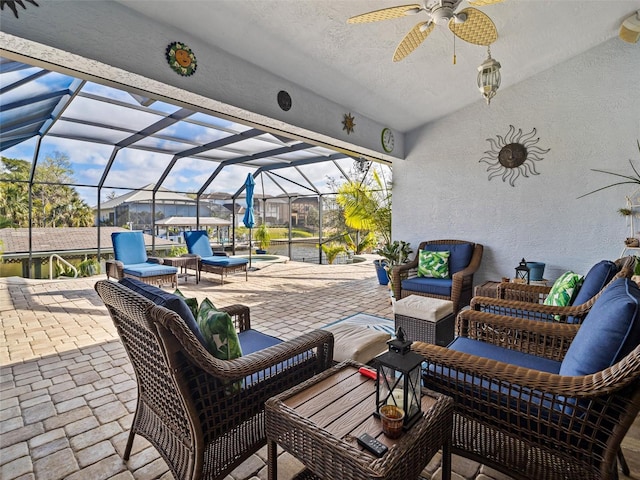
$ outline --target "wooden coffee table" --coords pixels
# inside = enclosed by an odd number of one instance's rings
[[[349,361],[337,365],[289,390],[268,400],[265,409],[268,450],[268,480],[277,480],[277,444],[297,458],[319,478],[327,480],[375,479],[396,480],[415,480],[434,455],[442,448],[442,479],[449,480],[451,475],[451,436],[453,417],[453,401],[449,397],[424,389],[422,402],[423,418],[397,440],[390,440],[382,433],[380,421],[371,415],[375,407],[375,382],[359,373],[358,369],[361,364]],[[389,448],[386,454],[379,459],[359,446],[356,439],[363,433],[369,433]]]

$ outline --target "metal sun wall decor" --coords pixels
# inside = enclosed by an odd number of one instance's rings
[[[487,172],[489,172],[488,180],[498,176],[502,177],[503,182],[508,181],[511,186],[515,186],[515,180],[522,175],[527,178],[531,175],[539,175],[535,168],[535,162],[543,160],[542,155],[548,153],[551,149],[542,149],[536,146],[540,139],[535,137],[536,133],[536,128],[524,135],[521,128],[516,131],[515,126],[511,125],[505,138],[497,134],[497,140],[491,138],[485,139],[491,144],[491,150],[485,151],[483,157],[478,161],[488,164]]]
[[[347,134],[353,133],[355,125],[355,117],[350,114],[352,113],[349,113],[344,115],[342,123],[343,125],[343,130],[346,130]]]
[[[0,0],[0,10],[4,10],[5,5],[14,12],[14,17],[19,18],[18,10],[16,5],[20,5],[24,9],[26,9],[26,6],[22,0]],[[23,0],[25,1],[39,8],[38,2],[37,4],[34,0]]]

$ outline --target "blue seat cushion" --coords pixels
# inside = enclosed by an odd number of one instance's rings
[[[607,260],[602,260],[593,266],[586,275],[578,293],[574,299],[571,305],[580,305],[588,301],[605,287],[613,278],[618,272],[618,268],[614,262]]]
[[[201,257],[209,257],[213,256],[213,252],[211,248],[210,241],[207,232],[203,230],[197,230],[193,231],[185,231],[183,234],[188,251],[191,254],[195,254]]]
[[[111,236],[115,259],[126,265],[145,263],[148,259],[145,248],[143,233],[138,231],[130,232],[113,232]]]
[[[238,336],[242,350],[244,356],[277,344],[282,343],[282,340],[277,338],[252,329],[250,329],[239,333]]]
[[[246,264],[248,263],[248,259],[242,258],[238,258],[223,256],[211,256],[207,257],[202,257],[201,260],[203,264],[215,266],[234,266]]]
[[[604,370],[620,360],[634,349],[640,342],[640,289],[631,279],[619,278],[610,285],[594,303],[573,340],[563,360],[560,370],[561,375],[573,376],[588,375]]]
[[[125,264],[123,271],[127,274],[139,277],[148,277],[162,275],[169,275],[177,273],[177,268],[172,266],[153,263],[140,263],[136,264]]]
[[[452,279],[439,279],[428,277],[416,277],[404,280],[400,283],[403,290],[413,291],[444,296],[451,296]]]
[[[431,251],[450,251],[449,264],[449,274],[451,275],[466,268],[469,264],[474,250],[474,245],[470,243],[465,243],[461,244],[427,244],[424,249]]]
[[[206,343],[204,338],[189,307],[180,296],[165,291],[152,285],[147,284],[139,280],[125,277],[118,282],[148,299],[158,306],[162,306],[178,314],[184,321],[187,326],[193,333],[200,343],[206,348]]]
[[[534,355],[512,350],[495,345],[464,337],[457,337],[448,347],[449,349],[499,361],[527,368],[550,373],[558,374],[561,366],[561,362],[552,360]]]

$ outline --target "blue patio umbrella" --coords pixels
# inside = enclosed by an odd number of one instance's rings
[[[252,248],[251,249],[252,237],[252,229],[255,225],[255,220],[253,204],[254,200],[254,193],[255,181],[251,173],[249,173],[245,182],[246,192],[246,210],[243,218],[243,222],[245,227],[249,228],[250,233],[249,242],[249,268],[251,268]]]

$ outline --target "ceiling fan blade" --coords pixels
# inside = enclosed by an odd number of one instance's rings
[[[456,23],[456,19],[452,18],[448,23],[449,28],[456,36],[462,40],[472,44],[488,46],[497,40],[497,30],[491,19],[485,14],[474,8],[465,8],[456,15],[466,15],[466,20],[462,23]]]
[[[470,0],[468,3],[471,5],[480,7],[494,4],[499,3],[500,3],[505,0]]]
[[[358,23],[366,23],[398,18],[405,16],[407,12],[414,13],[423,9],[422,5],[416,4],[409,5],[406,5],[382,9],[354,16],[348,19],[347,23],[353,24]],[[416,12],[409,12],[414,11]]]
[[[421,22],[416,25],[403,39],[396,49],[392,61],[397,62],[405,58],[411,53],[425,40],[435,27],[435,23]]]

